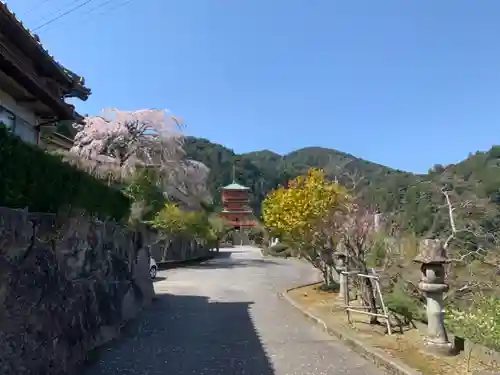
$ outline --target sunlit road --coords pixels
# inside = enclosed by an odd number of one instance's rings
[[[285,301],[277,297],[277,292],[298,284],[316,281],[318,276],[308,265],[292,260],[273,260],[263,259],[259,250],[251,247],[239,247],[228,249],[222,249],[219,257],[203,264],[159,272],[155,287],[158,298],[152,308],[143,313],[135,327],[129,329],[126,336],[101,352],[100,359],[84,370],[84,375],[129,375],[237,375],[241,374],[256,375],[320,375],[325,374],[382,375],[382,372],[334,339],[315,327]]]

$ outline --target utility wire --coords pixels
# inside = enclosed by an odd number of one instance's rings
[[[56,21],[73,12],[77,10],[88,3],[94,0],[88,0],[83,3],[79,5],[56,17],[35,28],[34,30],[39,30],[37,29],[44,28],[50,25]],[[117,0],[105,0],[105,1],[87,10],[80,14],[80,17],[84,17],[89,14]],[[103,12],[102,12],[97,15],[103,15],[107,13],[117,9],[132,2],[134,0],[126,0],[122,2],[117,4],[115,6],[107,9]]]
[[[132,2],[134,0],[126,0],[121,3],[118,4],[114,7],[108,9],[108,12],[110,12],[120,8]],[[103,12],[99,14],[102,15],[106,13],[107,12]]]
[[[60,15],[60,13],[66,11],[69,7],[73,7],[76,3],[80,3],[85,0],[70,0],[63,3],[58,4],[57,0],[53,7],[47,6],[44,8],[51,8],[47,14],[39,13],[40,17],[36,18],[34,22],[35,24],[39,24],[44,23],[48,19],[52,18],[52,17]],[[39,7],[32,7],[29,11],[35,10],[39,10]],[[51,0],[43,0],[47,2]]]
[[[107,0],[102,3],[101,3],[90,9],[81,14],[82,17],[87,15],[87,14],[91,13],[96,10],[101,8],[108,4],[109,4],[116,0]],[[117,8],[118,7],[113,7],[115,8],[108,9],[108,11],[112,10]],[[127,3],[131,1],[132,0],[127,0],[129,1],[125,1],[125,5]],[[120,4],[117,5],[119,6],[124,4],[124,3]],[[101,14],[103,14],[102,12]]]
[[[34,28],[32,31],[37,31],[53,23],[75,11],[81,8],[92,1],[94,0],[87,0],[82,3],[76,6],[49,20]]]
[[[99,4],[92,8],[91,8],[83,13],[81,16],[84,16],[110,3],[115,0],[107,0],[102,3]]]
[[[52,0],[43,0],[35,6],[32,7],[27,10],[24,14],[24,16],[31,14],[33,11],[39,9],[41,5],[48,3],[48,2]]]

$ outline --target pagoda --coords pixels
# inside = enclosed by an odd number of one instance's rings
[[[225,218],[232,227],[237,230],[249,229],[255,225],[253,213],[249,205],[250,201],[250,189],[237,183],[235,180],[233,171],[233,182],[230,184],[221,188],[222,192],[222,199],[223,209],[220,213],[221,217]]]

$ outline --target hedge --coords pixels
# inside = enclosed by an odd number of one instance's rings
[[[130,200],[119,191],[109,187],[97,179],[61,160],[61,157],[49,154],[37,147],[26,143],[16,136],[12,134],[0,124],[0,206],[15,208],[22,208],[26,207],[33,212],[56,212],[63,207],[72,207],[102,218],[124,219],[128,216],[130,207]]]

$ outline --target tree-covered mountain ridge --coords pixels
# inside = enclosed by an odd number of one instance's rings
[[[442,196],[439,189],[443,186],[457,191],[457,196],[472,195],[479,200],[489,200],[488,204],[491,212],[497,212],[500,201],[500,146],[494,146],[488,151],[471,154],[461,162],[445,166],[437,164],[426,174],[416,174],[395,169],[359,158],[353,155],[336,150],[322,147],[306,147],[283,155],[267,150],[238,154],[231,149],[203,138],[187,137],[184,148],[187,157],[201,162],[211,169],[208,182],[210,192],[217,202],[220,197],[219,189],[232,181],[233,165],[236,171],[236,178],[238,182],[250,188],[252,192],[252,206],[255,213],[259,216],[261,203],[269,191],[297,176],[305,174],[310,167],[323,168],[330,178],[349,176],[349,180],[357,179],[364,200],[383,212],[400,212],[402,225],[420,234],[442,230],[446,225],[446,216],[439,213],[438,206],[442,206]]]

